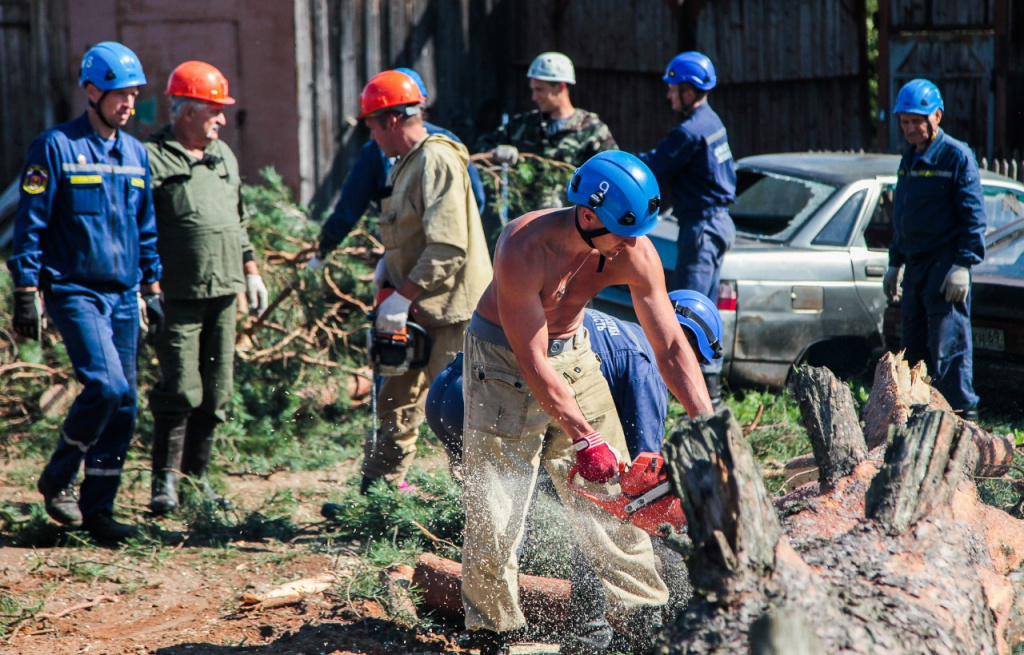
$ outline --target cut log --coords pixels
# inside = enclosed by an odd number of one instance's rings
[[[918,362],[911,370],[901,353],[884,353],[876,366],[871,395],[861,411],[864,424],[864,436],[869,449],[886,443],[890,426],[904,427],[910,417],[912,405],[930,405],[938,409],[951,409],[946,401],[937,393],[933,396],[924,362]]]
[[[421,591],[424,604],[437,610],[443,614],[454,617],[464,616],[461,594],[462,564],[426,552],[418,558],[412,581]],[[560,629],[566,620],[571,584],[566,580],[539,576],[519,575],[519,588],[521,608],[529,624],[537,629],[554,631]]]
[[[762,485],[746,483],[753,458],[748,444],[735,438],[741,429],[727,412],[715,419],[686,421],[667,440],[665,451],[670,477],[682,493],[694,549],[689,562],[696,598],[667,625],[659,643],[660,654],[779,652],[780,632],[795,635],[786,652],[825,653],[959,654],[1008,653],[1024,640],[1024,524],[979,501],[972,479],[962,476],[975,448],[970,427],[948,412],[930,410],[895,433],[880,474],[877,461],[867,458],[823,493],[819,485],[806,485],[781,500],[782,522],[762,508],[770,506]],[[868,487],[872,487],[872,519],[865,512]]]
[[[811,441],[815,460],[818,470],[818,479],[823,488],[831,488],[839,478],[849,475],[860,461],[867,457],[868,451],[850,388],[842,382],[827,368],[804,366],[797,371],[794,384],[801,411],[804,426]]]
[[[727,604],[753,586],[774,567],[776,543],[781,533],[778,517],[764,487],[763,475],[754,458],[747,441],[728,408],[713,417],[685,422],[686,429],[674,433],[663,445],[666,456],[677,464],[669,469],[669,476],[676,492],[682,499],[694,551],[688,566],[694,588]]]

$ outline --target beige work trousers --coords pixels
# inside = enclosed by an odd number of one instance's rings
[[[650,539],[645,532],[617,518],[568,489],[566,479],[575,460],[575,450],[567,433],[545,412],[529,390],[511,350],[482,339],[468,329],[464,346],[464,393],[466,408],[463,464],[465,524],[462,595],[467,628],[506,632],[523,627],[526,622],[519,603],[516,549],[521,540],[540,464],[546,468],[567,511],[581,548],[601,579],[609,604],[609,618],[624,618],[644,607],[666,604],[669,590],[656,571]],[[611,446],[628,458],[624,437],[609,389],[585,332],[573,347],[549,359],[573,393],[585,417]]]
[[[469,320],[426,330],[431,339],[432,347],[428,363],[425,367],[408,371],[402,375],[385,377],[377,399],[377,408],[380,425],[375,446],[372,433],[364,442],[364,459],[361,474],[372,479],[385,478],[391,484],[398,485],[404,480],[415,457],[419,429],[424,420],[426,396],[431,383],[459,351],[462,345],[463,337]]]

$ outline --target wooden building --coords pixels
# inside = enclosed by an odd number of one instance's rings
[[[167,120],[164,84],[172,66],[189,59],[207,60],[225,71],[238,104],[230,108],[224,138],[237,151],[246,181],[257,182],[259,169],[273,165],[302,200],[321,210],[329,208],[367,131],[356,122],[359,92],[369,77],[385,68],[408,65],[422,74],[430,93],[430,119],[455,131],[471,146],[478,134],[495,126],[503,113],[531,109],[525,70],[534,56],[546,50],[561,50],[575,61],[579,83],[571,90],[576,105],[601,114],[623,150],[651,149],[678,119],[670,110],[661,76],[668,61],[678,52],[697,48],[712,57],[720,80],[709,101],[727,125],[734,155],[812,149],[897,149],[900,143],[888,110],[897,85],[911,77],[932,76],[946,94],[948,131],[984,151],[1009,154],[1024,145],[1024,124],[1021,120],[1024,18],[1020,0],[879,0],[879,75],[868,58],[868,0],[357,0],[89,0],[0,0],[0,187],[17,177],[29,141],[45,127],[78,114],[85,106],[84,94],[76,86],[79,62],[87,47],[102,40],[120,40],[140,54],[149,80],[131,129],[141,137]],[[871,88],[878,77],[878,114],[871,115]]]

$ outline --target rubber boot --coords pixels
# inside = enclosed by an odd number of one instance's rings
[[[182,472],[199,480],[204,496],[225,510],[229,510],[233,507],[230,501],[216,493],[209,482],[209,469],[216,428],[219,423],[217,419],[205,414],[194,412],[188,419],[183,457]]]
[[[155,416],[152,453],[152,477],[150,509],[152,513],[159,516],[175,511],[179,504],[176,487],[182,463],[182,456],[185,440],[188,417],[183,415],[177,416]]]
[[[714,411],[716,412],[722,407],[723,403],[721,395],[721,373],[704,373],[704,378],[712,405]]]

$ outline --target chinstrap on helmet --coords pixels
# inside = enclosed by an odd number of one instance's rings
[[[660,192],[656,178],[647,166],[634,155],[618,150],[600,152],[587,161],[574,173],[567,190],[567,196],[570,202],[593,209],[608,232],[622,236],[629,237],[645,235],[653,229],[659,220]],[[593,233],[591,238],[602,235]]]
[[[708,297],[698,292],[686,289],[673,291],[668,294],[678,321],[688,332],[701,364],[708,364],[714,359],[722,356],[721,338],[723,325],[721,316],[714,304]]]
[[[691,51],[682,53],[673,58],[667,66],[663,81],[670,84],[688,83],[702,91],[709,91],[717,85],[717,79],[715,70],[710,58],[699,52]]]

